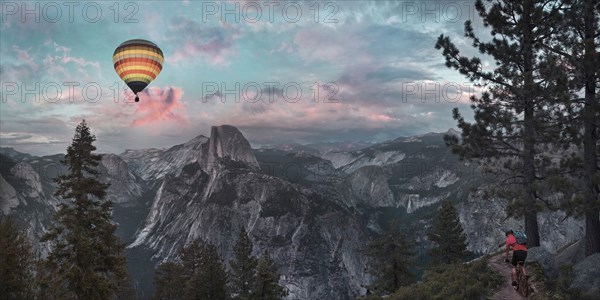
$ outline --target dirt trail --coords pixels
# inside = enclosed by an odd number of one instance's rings
[[[501,254],[490,258],[488,263],[491,267],[502,275],[505,279],[505,283],[498,292],[493,295],[491,299],[498,300],[515,300],[528,299],[523,297],[516,291],[514,289],[511,284],[511,268],[510,264],[504,261],[505,257],[503,254]]]

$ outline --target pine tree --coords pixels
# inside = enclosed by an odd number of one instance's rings
[[[253,245],[243,227],[240,232],[238,240],[233,249],[234,255],[234,259],[230,261],[231,271],[230,275],[232,292],[234,296],[234,299],[244,300],[248,300],[253,289],[254,279],[258,260],[252,256],[252,249]]]
[[[448,264],[460,262],[468,255],[466,248],[466,237],[464,233],[463,228],[459,220],[456,210],[450,201],[446,199],[441,202],[441,206],[438,212],[437,218],[434,222],[433,226],[428,233],[428,239],[438,245],[431,250],[431,255],[433,258],[435,264]]]
[[[600,252],[600,173],[599,147],[600,141],[600,101],[598,94],[600,74],[600,55],[597,49],[600,48],[600,24],[598,18],[600,11],[600,3],[593,0],[575,0],[573,1],[564,1],[563,5],[561,31],[553,36],[555,38],[544,44],[547,49],[561,58],[562,65],[567,66],[571,81],[570,88],[573,94],[572,113],[568,115],[564,122],[567,126],[567,131],[572,133],[572,138],[568,142],[577,149],[582,149],[582,153],[563,159],[563,169],[570,171],[571,191],[575,193],[569,200],[564,202],[562,207],[570,214],[584,216],[586,224],[585,253],[589,255]]]
[[[221,258],[215,246],[211,244],[207,244],[203,248],[200,261],[200,265],[188,283],[188,287],[193,289],[188,290],[191,294],[199,296],[188,299],[217,300],[227,299],[229,294],[227,288],[228,279],[226,271]]]
[[[583,134],[584,162],[584,179],[585,183],[584,192],[584,203],[583,207],[585,212],[586,226],[586,245],[585,254],[588,256],[600,252],[600,162],[598,159],[598,153],[600,138],[600,100],[596,93],[598,88],[598,82],[600,75],[600,55],[597,50],[600,44],[597,40],[600,34],[598,22],[598,15],[600,15],[600,4],[592,0],[579,1],[584,10],[583,15],[584,22],[583,29],[583,44],[584,52],[582,62],[584,66],[582,73],[585,83],[585,97],[583,115],[584,130]]]
[[[97,180],[97,169],[101,156],[91,153],[97,149],[93,144],[96,139],[85,122],[83,121],[77,126],[75,135],[62,163],[68,166],[70,173],[56,177],[58,188],[55,195],[71,201],[60,205],[50,230],[42,240],[50,242],[52,249],[45,264],[48,276],[46,281],[50,289],[61,290],[63,298],[96,299],[114,299],[127,287],[127,271],[123,244],[115,234],[116,225],[111,222],[112,202],[103,200],[108,185]]]
[[[185,278],[183,275],[183,266],[179,263],[167,262],[160,265],[154,274],[153,285],[155,288],[155,294],[153,299],[158,300],[179,300],[183,299],[185,284]]]
[[[265,251],[258,262],[254,286],[254,289],[250,295],[250,299],[255,300],[277,300],[282,299],[288,295],[288,292],[285,287],[279,284],[279,280],[280,276],[274,261],[270,257],[268,250]]]
[[[551,205],[544,197],[545,189],[541,187],[552,161],[545,151],[560,136],[561,124],[555,115],[565,113],[560,109],[566,97],[564,77],[558,68],[551,72],[556,58],[542,51],[544,39],[549,39],[559,20],[557,3],[552,1],[524,0],[512,0],[488,1],[491,5],[487,9],[482,0],[477,0],[475,6],[486,28],[491,28],[492,41],[484,42],[477,37],[470,21],[465,22],[465,35],[479,52],[490,56],[497,63],[494,71],[485,71],[482,61],[478,57],[470,58],[461,55],[457,47],[443,34],[438,39],[435,49],[442,49],[448,67],[456,69],[472,81],[488,89],[482,95],[471,97],[475,123],[467,123],[456,107],[452,113],[462,131],[462,140],[454,136],[446,136],[446,142],[461,158],[478,162],[489,171],[501,177],[496,190],[504,197],[514,200],[509,211],[523,214],[529,246],[539,246],[540,242],[537,215],[541,203]],[[513,183],[521,189],[506,186]]]
[[[17,226],[15,222],[10,219],[0,220],[0,299],[33,299],[33,286],[32,288],[34,262],[31,244],[29,242],[26,235]]]
[[[376,294],[383,295],[392,293],[402,286],[404,286],[414,282],[414,276],[410,271],[412,264],[411,262],[414,255],[412,248],[400,230],[398,220],[395,219],[390,222],[388,231],[378,238],[369,243],[366,248],[365,253],[371,260],[367,268],[367,272],[374,276],[374,280],[370,286],[370,290]]]
[[[182,248],[180,252],[182,264],[182,275],[185,286],[183,290],[183,299],[209,300],[228,299],[227,281],[228,282],[227,274],[221,259],[215,246],[211,244],[207,244],[196,241],[194,241],[186,247]]]
[[[201,266],[201,262],[204,248],[204,244],[197,241],[193,241],[185,247],[181,247],[179,251],[181,261],[181,265],[183,269],[182,274],[183,278],[187,283],[191,279]]]
[[[195,300],[228,299],[229,293],[227,289],[228,277],[221,259],[215,246],[211,244],[207,244],[203,242],[194,241],[184,247],[180,248],[180,262],[169,262],[161,264],[156,271],[154,275],[154,283],[156,288],[154,299],[186,299]]]

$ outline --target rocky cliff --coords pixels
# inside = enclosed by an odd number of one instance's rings
[[[348,150],[306,151],[306,147],[253,150],[240,131],[231,125],[211,127],[210,137],[201,136],[167,149],[128,150],[120,155],[104,154],[100,166],[100,179],[111,184],[107,196],[115,205],[113,217],[119,225],[118,233],[128,245],[128,262],[141,298],[149,297],[153,268],[159,263],[177,258],[177,248],[197,238],[215,243],[226,262],[241,227],[250,233],[256,255],[268,247],[283,275],[281,279],[291,293],[289,299],[352,299],[364,293],[370,278],[365,272],[364,246],[382,230],[391,218],[399,218],[416,244],[419,262],[425,260],[429,245],[424,236],[440,200],[448,197],[456,205],[467,236],[470,250],[477,253],[486,253],[494,249],[503,238],[503,229],[520,227],[521,220],[506,217],[505,201],[501,199],[486,199],[469,189],[484,184],[477,172],[450,153],[443,143],[442,134],[431,134],[397,139],[377,144],[366,143]],[[61,200],[53,196],[56,187],[53,178],[66,171],[60,163],[63,155],[36,157],[0,147],[0,217],[14,217],[26,228],[32,241],[38,241]],[[543,248],[551,252],[581,237],[583,233],[582,221],[564,217],[561,212],[539,214]],[[303,149],[297,153],[289,149]]]
[[[152,257],[156,262],[177,258],[179,247],[198,239],[216,244],[226,262],[233,258],[230,253],[241,228],[245,228],[255,245],[254,252],[257,256],[267,247],[284,277],[282,281],[290,292],[290,299],[350,299],[360,294],[361,286],[368,283],[368,276],[364,274],[365,261],[360,252],[368,234],[358,220],[352,217],[352,213],[331,200],[314,191],[274,176],[263,173],[248,143],[236,129],[230,126],[213,127],[208,143],[208,155],[197,162],[186,165],[178,175],[168,175],[164,177],[156,194],[150,212],[136,238],[129,248],[145,247],[152,250]]]
[[[229,125],[224,125],[220,126],[213,126],[211,129],[211,134],[208,143],[208,150],[207,154],[201,153],[199,158],[204,168],[209,172],[211,172],[220,159],[227,157],[233,161],[245,163],[248,166],[258,168],[259,165],[249,143],[237,128]]]
[[[349,195],[346,196],[346,202],[351,206],[360,205],[370,207],[395,207],[396,205],[393,194],[389,187],[387,180],[387,176],[383,168],[379,166],[364,166],[353,172],[347,179],[350,187]]]

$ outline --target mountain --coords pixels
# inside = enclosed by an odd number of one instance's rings
[[[373,143],[369,142],[357,141],[344,141],[340,142],[327,142],[304,144],[295,143],[279,144],[272,145],[268,146],[264,146],[259,149],[264,150],[268,150],[272,149],[295,153],[304,153],[312,155],[320,156],[324,154],[332,152],[349,151],[358,150],[372,145]]]
[[[290,143],[286,144],[279,144],[261,147],[260,150],[278,150],[286,152],[293,153],[308,154],[317,156],[320,155],[320,151],[318,149],[310,147],[311,146],[304,145],[297,143]]]
[[[488,199],[470,189],[489,184],[472,165],[458,160],[445,146],[442,133],[431,133],[413,137],[403,137],[380,143],[365,143],[356,147],[309,148],[279,149],[269,148],[253,149],[238,129],[230,125],[212,126],[210,137],[201,136],[167,149],[150,149],[128,150],[120,154],[101,154],[100,179],[111,184],[106,197],[115,203],[113,217],[118,224],[118,234],[127,244],[128,265],[140,299],[150,298],[152,275],[157,264],[176,259],[178,248],[195,239],[213,242],[226,262],[231,258],[231,250],[242,227],[248,232],[254,245],[253,254],[258,255],[268,248],[282,275],[281,281],[291,293],[288,299],[352,299],[367,292],[364,287],[372,280],[365,272],[366,261],[361,249],[384,229],[392,218],[399,218],[408,238],[415,242],[418,264],[427,263],[429,243],[425,233],[435,214],[439,201],[448,197],[456,206],[468,240],[470,250],[476,253],[489,253],[501,242],[505,228],[518,228],[521,220],[507,217],[504,199]],[[51,219],[52,214],[63,200],[52,196],[56,188],[53,178],[66,171],[60,163],[63,155],[35,157],[2,147],[0,154],[0,217],[13,217],[25,227],[31,240],[38,241]],[[564,212],[543,212],[539,216],[543,248],[551,252],[580,238],[584,234],[582,221],[565,217]],[[36,242],[36,247],[46,253],[46,247]]]
[[[240,162],[246,166],[253,168],[258,168],[259,166],[258,162],[248,142],[237,128],[229,125],[224,125],[220,126],[213,126],[211,129],[211,135],[208,144],[208,151],[201,153],[199,158],[202,164],[208,172],[209,172],[218,167],[221,159],[227,158],[236,162]]]
[[[63,155],[54,155],[38,157],[29,156],[27,160],[16,162],[3,154],[0,154],[0,216],[9,216],[28,229],[28,236],[34,241],[37,249],[44,255],[48,250],[46,245],[37,243],[45,231],[51,219],[53,214],[64,200],[53,195],[56,189],[55,177],[69,171],[61,162]],[[146,194],[147,186],[138,176],[131,172],[125,161],[115,154],[103,154],[99,167],[99,176],[102,181],[110,184],[106,197],[115,203],[115,222],[120,223],[129,223],[129,226],[119,226],[117,231],[132,236],[141,221],[139,214],[146,216],[150,203],[144,204],[142,200]],[[121,213],[127,209],[127,213]]]
[[[132,171],[146,181],[153,181],[162,178],[167,174],[179,172],[184,165],[194,162],[198,159],[198,153],[202,151],[201,147],[208,141],[207,137],[200,135],[184,144],[180,144],[172,147],[166,150],[154,149],[127,150],[123,153],[119,155],[130,167]]]
[[[263,172],[249,144],[236,128],[228,126],[213,127],[208,142],[208,154],[200,153],[197,161],[184,167],[178,175],[167,175],[161,182],[150,212],[130,249],[140,248],[151,249],[153,261],[170,260],[176,258],[180,247],[196,239],[209,241],[215,244],[226,262],[232,258],[231,250],[242,227],[248,232],[255,246],[254,254],[258,256],[266,247],[285,277],[282,281],[290,291],[291,298],[312,299],[349,299],[359,294],[361,286],[368,283],[368,276],[364,275],[365,262],[360,250],[368,236],[364,227],[345,207],[315,191]],[[322,284],[335,279],[341,280],[344,284]],[[336,254],[342,258],[333,262],[330,258]],[[337,270],[335,273],[326,270]]]
[[[24,153],[17,151],[14,149],[10,147],[0,147],[0,154],[1,154],[10,159],[17,162],[22,161],[26,161],[31,159],[35,157],[34,156]]]

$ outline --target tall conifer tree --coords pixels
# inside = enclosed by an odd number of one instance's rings
[[[410,271],[414,254],[413,247],[407,240],[404,234],[402,234],[398,225],[398,220],[391,220],[388,231],[378,238],[368,244],[364,253],[372,259],[367,267],[367,271],[374,276],[374,280],[370,286],[370,290],[379,295],[383,295],[395,292],[399,288],[414,282],[414,276]]]
[[[570,189],[558,189],[564,192],[571,192],[572,197],[565,201],[562,206],[568,213],[585,217],[586,232],[585,243],[585,254],[589,255],[600,252],[600,162],[599,158],[600,144],[600,99],[599,95],[600,83],[600,26],[599,20],[600,8],[600,2],[592,0],[564,1],[562,12],[562,23],[558,32],[553,35],[554,39],[546,42],[545,47],[560,58],[562,69],[566,69],[569,75],[570,82],[569,87],[572,93],[572,101],[569,114],[564,117],[565,131],[571,134],[567,142],[569,147],[581,150],[573,156],[566,156],[563,160],[563,168],[557,172],[560,176],[566,169],[570,175]],[[565,176],[560,179],[564,180]]]
[[[463,228],[459,220],[456,210],[450,201],[446,199],[441,202],[441,206],[438,211],[438,214],[434,222],[433,226],[428,233],[428,239],[436,244],[436,245],[431,251],[432,256],[435,264],[448,264],[460,262],[468,255],[466,247],[467,243]]]
[[[265,251],[258,262],[254,287],[250,297],[253,300],[278,300],[282,299],[288,295],[288,292],[285,287],[279,284],[280,275],[274,262],[270,257],[268,250]]]
[[[115,299],[129,286],[123,242],[115,235],[116,225],[111,222],[112,202],[104,200],[108,185],[97,180],[97,167],[102,157],[93,153],[97,148],[92,144],[97,140],[84,120],[77,126],[75,135],[62,163],[68,166],[69,173],[58,176],[55,180],[58,185],[55,195],[69,201],[60,205],[50,230],[44,237],[42,241],[49,241],[52,248],[45,264],[48,276],[45,281],[51,290],[59,290],[64,298],[95,299]]]
[[[231,281],[232,292],[234,295],[234,299],[244,300],[248,300],[254,284],[255,274],[258,262],[256,258],[252,256],[252,243],[249,238],[247,233],[243,227],[240,232],[238,240],[233,249],[234,255],[234,259],[230,261],[231,271],[230,275]]]
[[[10,219],[0,220],[0,299],[32,299],[34,290],[32,285],[33,279],[34,262],[31,244],[29,242],[25,233],[18,228],[15,222]]]
[[[191,266],[194,272],[188,272],[191,276],[187,279],[185,299],[204,300],[224,300],[229,298],[229,294],[227,288],[227,284],[228,280],[226,271],[221,258],[215,246],[211,244],[204,244],[199,246],[198,256],[192,260],[198,264]],[[184,264],[184,268],[191,267]]]
[[[553,164],[547,153],[549,147],[560,135],[561,127],[556,117],[565,98],[566,90],[561,76],[547,76],[555,59],[543,51],[543,42],[551,36],[559,21],[558,1],[514,0],[486,1],[490,4],[487,8],[482,0],[477,0],[475,6],[483,21],[484,26],[491,29],[492,41],[484,42],[476,34],[470,20],[465,23],[465,35],[479,52],[492,58],[496,65],[494,70],[486,70],[480,58],[469,58],[461,55],[459,50],[447,36],[441,35],[435,47],[442,50],[448,67],[456,69],[462,74],[486,89],[481,96],[471,96],[474,119],[473,123],[467,122],[455,107],[453,115],[462,131],[461,140],[454,136],[446,136],[446,142],[461,158],[480,162],[487,172],[492,172],[501,179],[495,190],[501,195],[512,200],[509,211],[524,215],[528,246],[540,246],[540,240],[537,214],[541,203],[551,205],[544,196],[545,189],[541,188],[541,183]],[[512,183],[519,185],[519,189],[505,186]]]

